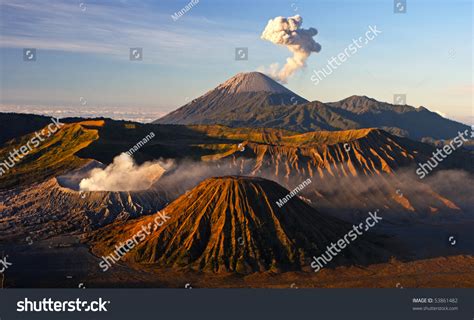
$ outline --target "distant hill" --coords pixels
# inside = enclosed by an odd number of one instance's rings
[[[333,131],[366,128],[381,128],[395,135],[409,137],[416,140],[427,138],[436,140],[453,138],[461,131],[470,129],[468,126],[445,118],[423,107],[416,108],[408,105],[394,105],[363,96],[353,96],[337,102],[325,103],[316,101],[309,102],[287,89],[268,77],[258,72],[238,74],[209,92],[154,122],[162,124],[219,124],[235,127],[251,127],[276,128],[302,132],[325,130]]]
[[[421,140],[422,138],[429,137],[436,139],[451,139],[458,135],[458,131],[470,130],[470,127],[461,123],[447,119],[435,112],[432,112],[422,106],[417,108],[407,105],[395,105],[383,102],[364,96],[353,96],[337,102],[328,103],[329,106],[337,108],[337,113],[346,118],[353,120],[363,127],[375,127],[382,128],[395,134],[404,135],[412,139]]]

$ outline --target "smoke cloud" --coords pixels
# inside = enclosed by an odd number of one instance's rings
[[[474,200],[471,187],[474,180],[474,176],[468,172],[456,170],[442,170],[433,173],[420,182],[413,168],[398,169],[395,175],[384,175],[332,176],[323,168],[324,177],[313,176],[311,186],[304,189],[299,195],[309,200],[311,205],[322,212],[328,213],[348,221],[357,221],[372,208],[383,208],[385,218],[387,214],[393,219],[410,219],[415,216],[446,219],[447,216],[453,219],[459,217],[452,212],[469,213],[471,217]],[[187,160],[179,161],[162,159],[137,166],[129,155],[123,154],[114,159],[114,162],[105,168],[93,168],[80,183],[80,189],[84,191],[138,191],[156,187],[166,191],[171,202],[207,178],[231,175],[257,176],[275,181],[289,190],[293,189],[308,177],[308,173],[296,171],[289,175],[284,172],[276,172],[274,166],[268,163],[256,169],[256,163],[252,159],[242,158],[223,159],[213,162]],[[461,210],[450,210],[442,198],[452,200]],[[400,205],[408,201],[417,213],[403,209]],[[428,209],[438,207],[440,212],[433,213]]]
[[[87,178],[82,179],[79,185],[81,191],[134,191],[145,190],[151,187],[154,182],[161,177],[165,170],[166,164],[159,162],[147,162],[137,167],[132,157],[124,153],[114,158],[113,163],[103,169],[99,168],[92,169],[89,173]]]
[[[296,15],[288,18],[280,17],[270,19],[261,36],[261,39],[267,40],[275,44],[282,45],[288,48],[294,55],[288,58],[286,64],[281,68],[276,64],[272,64],[266,72],[273,78],[279,82],[286,83],[288,78],[292,76],[296,71],[306,66],[306,61],[312,52],[319,52],[322,46],[312,38],[317,35],[318,31],[314,28],[304,29],[300,28],[303,22],[302,16]]]
[[[323,168],[324,178],[317,175],[310,177],[313,183],[297,195],[311,200],[310,204],[321,212],[328,213],[347,221],[358,222],[370,209],[383,208],[384,216],[395,220],[410,219],[416,216],[436,219],[449,217],[458,218],[453,212],[465,212],[460,217],[471,212],[474,205],[474,198],[472,192],[473,175],[465,171],[449,170],[443,170],[432,174],[422,181],[417,177],[413,168],[407,168],[399,169],[395,175],[379,175],[337,176],[333,177]],[[172,192],[176,192],[175,197],[182,195],[186,191],[192,189],[199,183],[207,178],[231,175],[255,176],[273,180],[289,190],[293,189],[308,177],[308,173],[294,171],[289,176],[284,172],[275,173],[275,169],[271,164],[264,165],[255,170],[255,161],[248,159],[240,158],[238,159],[222,159],[217,162],[195,162],[190,160],[177,163],[161,177],[157,184]],[[451,210],[443,203],[442,196],[452,201],[462,210]],[[404,208],[400,205],[406,201],[416,210],[416,214]],[[438,207],[440,211],[435,214],[429,211],[430,207]]]

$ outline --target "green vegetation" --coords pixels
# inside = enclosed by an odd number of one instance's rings
[[[22,185],[26,185],[43,181],[48,178],[68,171],[77,168],[86,163],[86,160],[80,158],[74,155],[76,152],[90,144],[93,140],[98,139],[97,130],[87,129],[79,124],[68,124],[62,128],[35,148],[4,175],[0,177],[0,189],[6,189]],[[27,144],[34,136],[34,134],[29,134],[20,138],[12,140],[0,149],[0,162],[8,159],[10,151],[17,149]]]

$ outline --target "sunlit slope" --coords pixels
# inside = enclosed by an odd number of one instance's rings
[[[79,167],[88,162],[74,155],[79,151],[86,147],[95,140],[99,138],[98,132],[95,128],[103,125],[103,121],[87,121],[70,124],[65,124],[57,132],[46,138],[47,128],[42,129],[45,132],[44,141],[30,152],[5,174],[0,177],[0,188],[7,188],[25,184],[39,182],[51,177]],[[32,133],[10,141],[0,149],[0,161],[4,161],[9,158],[9,153],[15,149],[19,149],[27,144],[36,134]]]
[[[276,181],[290,189],[310,177],[314,183],[303,194],[319,208],[340,208],[345,206],[366,210],[377,206],[391,210],[431,214],[446,210],[466,210],[470,205],[458,201],[460,197],[444,192],[436,192],[415,176],[416,164],[428,161],[436,149],[430,145],[394,136],[380,129],[368,129],[299,133],[274,129],[231,128],[223,126],[192,126],[141,124],[122,121],[101,120],[98,122],[81,122],[68,124],[0,179],[0,187],[5,189],[39,183],[80,167],[92,159],[107,165],[119,154],[127,151],[152,132],[156,135],[141,147],[133,156],[138,163],[160,159],[172,159],[178,165],[176,170],[180,171],[180,163],[186,160],[207,167],[207,175],[193,179],[173,190],[187,190],[212,174],[217,175],[235,174],[264,177]],[[441,162],[435,170],[456,169],[473,172],[473,151],[459,149]],[[32,135],[13,140],[0,152],[5,156],[13,147],[20,148]],[[174,175],[166,185],[172,185]],[[170,195],[172,199],[178,195]]]
[[[245,273],[272,270],[276,271],[309,269],[311,257],[323,253],[331,242],[335,242],[352,228],[349,224],[316,211],[298,198],[293,199],[280,209],[275,202],[290,192],[273,181],[257,178],[228,176],[205,180],[192,190],[171,203],[164,211],[170,218],[163,226],[154,231],[126,255],[125,259],[134,262],[172,268],[180,268],[216,272],[240,272]],[[367,234],[345,250],[335,259],[338,264],[368,264],[387,259],[391,253],[382,245],[382,238],[371,234]],[[107,254],[119,243],[131,238],[145,226],[154,221],[154,215],[124,224],[114,224],[93,236],[95,254]]]
[[[0,178],[0,187],[10,187],[14,179],[18,185],[25,181],[40,180],[76,167],[83,163],[81,159],[94,159],[106,164],[111,163],[115,156],[127,151],[153,131],[155,137],[142,146],[134,155],[134,159],[139,163],[160,158],[181,160],[187,158],[197,161],[227,158],[237,158],[249,160],[253,164],[248,173],[256,172],[261,168],[267,167],[278,176],[288,176],[294,173],[311,176],[324,175],[337,176],[377,174],[383,172],[390,173],[401,167],[423,162],[430,158],[435,149],[429,145],[393,136],[380,129],[367,129],[336,131],[322,131],[300,134],[284,130],[270,129],[233,128],[221,126],[193,126],[138,124],[120,121],[100,120],[100,126],[92,122],[82,122],[67,124],[58,132],[42,144],[20,162],[7,174]],[[453,154],[440,164],[440,168],[454,168],[472,171],[473,152],[460,151]],[[0,149],[1,158],[5,159],[14,147],[19,148],[32,138],[31,134],[12,141]]]
[[[366,129],[337,131],[333,132],[323,131],[299,134],[271,129],[232,129],[220,126],[215,127],[199,126],[194,128],[214,137],[236,139],[240,144],[228,145],[224,144],[215,149],[216,154],[204,157],[203,160],[213,160],[227,158],[243,162],[239,164],[255,173],[262,169],[269,170],[276,176],[287,177],[294,175],[299,175],[311,177],[337,177],[391,173],[400,168],[408,166],[413,166],[430,158],[435,150],[432,146],[391,135],[381,129]],[[440,168],[455,168],[473,171],[472,165],[473,153],[466,150],[460,150],[440,164]]]
[[[453,217],[462,212],[470,213],[473,202],[468,196],[457,193],[452,190],[436,191],[439,182],[426,183],[418,178],[415,173],[417,164],[429,160],[436,149],[429,145],[393,136],[382,130],[376,129],[366,129],[331,132],[317,132],[301,134],[284,133],[271,129],[252,130],[251,133],[239,128],[227,130],[223,127],[214,127],[209,134],[242,139],[240,145],[229,146],[221,145],[214,150],[219,153],[202,158],[210,163],[219,161],[230,168],[238,168],[240,174],[265,177],[274,180],[291,189],[309,177],[314,182],[301,193],[311,205],[346,219],[350,218],[356,221],[368,211],[379,207],[385,215],[390,214],[399,219],[411,220],[415,217],[432,217],[443,211]],[[458,150],[438,166],[432,176],[444,169],[455,169],[472,172],[473,155],[471,150]],[[467,174],[458,183],[463,191],[472,179]]]

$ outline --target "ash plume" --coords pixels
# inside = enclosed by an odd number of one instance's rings
[[[322,46],[312,38],[317,35],[318,31],[314,28],[305,29],[301,28],[303,21],[302,16],[296,15],[295,16],[286,18],[281,16],[270,19],[261,36],[261,39],[267,40],[273,43],[287,47],[294,55],[288,58],[286,64],[281,68],[275,63],[270,66],[266,73],[276,80],[282,83],[286,83],[288,79],[298,70],[306,67],[306,61],[312,52],[319,52]]]

